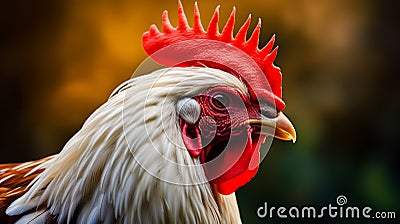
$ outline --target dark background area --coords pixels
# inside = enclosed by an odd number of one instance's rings
[[[275,141],[258,174],[249,184],[238,191],[238,199],[244,223],[269,222],[270,218],[258,219],[255,210],[265,202],[270,206],[319,206],[336,205],[336,198],[340,195],[346,195],[349,206],[370,206],[375,211],[394,211],[400,216],[399,142],[400,126],[400,95],[398,66],[400,57],[400,31],[396,16],[400,11],[399,7],[389,1],[367,0],[310,0],[198,1],[204,24],[207,24],[216,5],[221,4],[221,27],[225,22],[234,4],[237,8],[237,29],[250,12],[253,16],[252,27],[255,26],[258,17],[262,18],[261,45],[265,44],[273,34],[277,35],[277,43],[280,47],[276,63],[281,67],[283,74],[284,99],[287,105],[285,112],[295,124],[298,135],[297,144]],[[146,57],[141,42],[141,36],[153,22],[160,26],[162,10],[169,9],[171,21],[176,24],[177,1],[89,1],[67,0],[53,1],[48,0],[26,1],[17,0],[0,2],[0,98],[2,105],[0,112],[1,163],[20,162],[39,158],[59,152],[71,136],[78,130],[90,113],[103,103],[118,84],[129,78],[136,68]],[[303,222],[346,223],[365,220],[332,219],[322,220],[309,220]],[[192,17],[193,2],[183,0],[188,18]],[[300,220],[276,219],[274,223]],[[397,221],[380,219],[376,223],[393,222]]]

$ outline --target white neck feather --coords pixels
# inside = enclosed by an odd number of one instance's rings
[[[247,91],[244,84],[233,76],[219,70],[207,68],[174,68],[161,70],[129,80],[124,84],[127,86],[113,96],[90,116],[81,129],[65,146],[58,156],[39,167],[46,169],[33,182],[29,191],[11,205],[7,211],[10,214],[20,214],[40,204],[47,204],[49,214],[57,215],[60,222],[69,222],[74,219],[80,223],[139,223],[146,221],[153,223],[223,223],[241,222],[235,196],[224,196],[212,191],[199,160],[191,158],[183,143],[178,125],[175,107],[178,99],[196,95],[213,86],[224,85],[233,87],[244,93]]]

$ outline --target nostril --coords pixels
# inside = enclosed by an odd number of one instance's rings
[[[260,104],[260,113],[264,116],[268,118],[273,118],[277,117],[278,113],[276,108],[274,104],[267,102],[263,102],[261,103]]]

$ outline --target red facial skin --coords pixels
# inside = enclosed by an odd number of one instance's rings
[[[201,95],[193,97],[200,105],[201,109],[201,113],[198,121],[194,124],[189,124],[180,118],[180,126],[185,145],[192,157],[200,156],[200,160],[203,165],[207,176],[211,184],[215,184],[219,193],[226,195],[231,194],[251,180],[257,172],[260,158],[259,147],[266,137],[255,133],[260,130],[244,123],[247,119],[260,119],[260,111],[258,103],[253,102],[246,96],[244,96],[234,89],[229,87],[220,86],[209,89]]]

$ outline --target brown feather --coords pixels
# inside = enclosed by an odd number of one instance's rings
[[[19,216],[13,217],[7,216],[5,212],[8,206],[15,200],[21,196],[29,190],[28,186],[31,181],[43,171],[43,169],[40,169],[32,173],[29,173],[36,167],[54,157],[51,156],[39,160],[21,163],[5,164],[0,164],[0,223],[13,223],[21,217]]]

